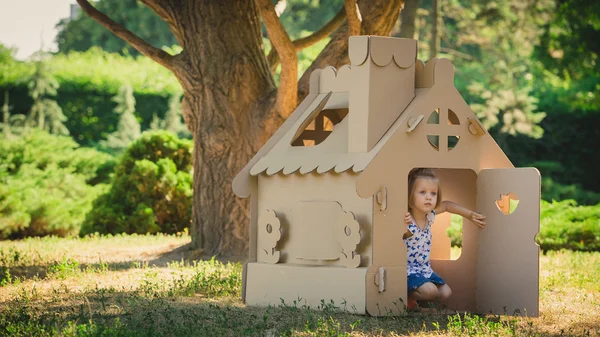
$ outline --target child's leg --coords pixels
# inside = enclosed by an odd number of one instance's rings
[[[431,282],[427,282],[418,288],[414,291],[413,291],[408,294],[409,298],[416,300],[424,300],[429,301],[434,299],[439,296],[439,291],[437,286]]]
[[[452,294],[452,290],[451,289],[447,284],[442,284],[444,285],[437,285],[438,294],[437,299],[438,300],[443,303],[445,303],[449,298]]]

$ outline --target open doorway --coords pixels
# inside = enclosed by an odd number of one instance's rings
[[[432,228],[432,245],[431,260],[455,260],[459,259],[462,253],[462,245],[465,240],[476,240],[476,236],[472,236],[477,226],[472,225],[466,232],[463,228],[463,223],[471,225],[470,221],[464,221],[463,217],[448,213],[444,213],[436,216],[434,224]],[[437,168],[436,173],[440,180],[440,185],[442,192],[443,200],[449,200],[457,203],[469,209],[475,210],[476,206],[477,182],[477,175],[472,169],[459,169]]]

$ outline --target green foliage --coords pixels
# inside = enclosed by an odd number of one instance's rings
[[[545,252],[551,250],[569,249],[576,251],[600,251],[600,204],[593,206],[580,206],[573,200],[555,201],[549,202],[542,200],[540,217],[541,221],[540,232],[536,240],[540,247]],[[462,246],[462,217],[453,215],[451,219],[451,226],[448,228],[447,233],[451,240],[452,246]]]
[[[0,43],[0,64],[6,64],[15,62],[14,57],[16,51],[14,48],[10,48]]]
[[[136,109],[141,122],[142,129],[148,128],[155,112],[162,118],[168,109],[168,100],[170,95],[181,92],[181,87],[171,72],[148,58],[140,57],[122,56],[105,52],[97,47],[86,52],[74,52],[67,54],[58,54],[47,60],[48,69],[57,80],[60,86],[56,99],[64,114],[68,119],[66,125],[72,137],[79,143],[85,145],[95,145],[117,129],[119,116],[113,113],[116,103],[111,100],[118,92],[123,83],[131,84],[136,102]],[[8,64],[0,63],[0,92],[8,92],[13,108],[11,114],[27,115],[32,104],[26,85],[20,82],[20,79],[31,77],[34,69],[33,62],[15,62]],[[4,95],[0,95],[0,105],[4,100]]]
[[[2,107],[3,122],[2,126],[2,130],[5,136],[9,136],[11,134],[10,127],[10,121],[9,123],[10,116],[10,112],[11,108],[9,105],[9,97],[8,92],[5,92],[4,99],[4,103]]]
[[[552,20],[547,24],[536,55],[551,72],[562,77],[570,77],[576,79],[581,79],[593,75],[599,75],[600,69],[598,56],[600,51],[597,41],[597,37],[600,32],[600,3],[593,0],[562,0],[557,2]]]
[[[541,26],[549,20],[552,0],[533,1],[527,2],[513,0],[501,2],[475,1],[451,1],[442,9],[449,19],[447,24],[453,28],[446,30],[442,45],[442,56],[453,60],[455,67],[460,70],[457,75],[457,87],[487,128],[498,126],[501,132],[513,135],[522,134],[539,139],[544,131],[538,125],[546,114],[538,110],[538,99],[532,95],[531,68],[535,62],[531,58],[533,49],[542,30]]]
[[[162,120],[155,115],[154,114],[150,129],[155,130],[165,130],[177,134],[181,138],[191,138],[191,134],[188,130],[186,126],[182,121],[182,102],[181,104],[182,92],[171,95],[169,102],[169,108],[165,115],[165,118]]]
[[[543,251],[565,249],[569,249],[579,251],[600,251],[600,204],[593,206],[578,206],[574,200],[552,201],[551,203],[542,200],[541,221],[541,226],[537,241]]]
[[[451,225],[447,228],[446,233],[451,240],[451,246],[462,247],[462,228],[463,224],[462,217],[457,215],[452,214],[451,217]]]
[[[132,89],[130,85],[124,85],[119,89],[119,93],[112,100],[117,104],[114,110],[114,112],[120,116],[116,131],[108,135],[106,142],[101,142],[101,145],[115,152],[119,152],[123,150],[132,142],[139,138],[141,134],[141,127],[135,116],[135,100]]]
[[[344,4],[343,0],[292,0],[286,2],[286,7],[280,17],[281,22],[292,39],[298,39],[318,30],[329,21],[343,8]]]
[[[567,185],[558,183],[549,177],[542,177],[542,199],[550,202],[554,200],[575,200],[578,204],[589,205],[594,205],[600,203],[600,193],[588,191],[584,190],[582,186],[578,184]]]
[[[111,187],[109,191],[94,201],[93,208],[88,214],[81,230],[82,235],[95,232],[104,233],[177,233],[190,226],[191,213],[192,178],[190,174],[192,163],[192,144],[190,140],[180,139],[174,134],[163,131],[144,132],[144,134],[127,149],[116,168]]]
[[[53,276],[58,279],[62,279],[63,280],[75,274],[80,271],[80,264],[76,260],[65,258],[63,256],[63,260],[48,267],[48,274]]]
[[[139,1],[133,0],[102,0],[93,3],[96,8],[138,36],[154,46],[171,46],[178,43],[170,30],[168,24],[157,16],[153,11]],[[72,51],[85,51],[95,46],[100,46],[104,51],[135,55],[139,55],[138,51],[90,18],[81,11],[75,19],[62,19],[57,26],[58,31],[57,40],[59,52],[64,53]]]
[[[36,127],[40,129],[49,131],[51,133],[62,135],[67,135],[70,133],[63,123],[67,120],[60,107],[54,99],[57,93],[58,83],[49,70],[45,57],[42,53],[38,53],[34,62],[34,73],[28,81],[28,93],[33,101],[31,108],[27,117],[24,121],[27,126]]]
[[[600,124],[600,113],[557,113],[550,114],[540,125],[547,131],[542,139],[536,140],[523,136],[509,137],[504,137],[494,134],[496,140],[513,163],[517,166],[533,166],[539,169],[543,178],[551,178],[553,182],[565,185],[581,185],[588,191],[600,192],[600,181],[597,177],[597,168],[600,164],[600,158],[597,154],[594,140],[600,138],[600,129],[593,126]],[[553,198],[559,200],[564,199],[553,192],[549,195],[550,190],[543,186],[544,198],[549,201]],[[573,196],[581,204],[594,204],[600,202],[599,199],[580,198],[580,196]]]
[[[28,236],[53,235],[65,236],[77,234],[87,212],[90,208],[92,200],[105,189],[102,178],[98,176],[98,169],[103,165],[110,165],[112,157],[89,148],[80,148],[71,138],[51,135],[43,131],[33,130],[18,138],[0,135],[0,239],[17,238]],[[97,185],[92,186],[87,183],[93,179]]]

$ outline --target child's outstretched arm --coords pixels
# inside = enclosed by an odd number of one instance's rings
[[[480,228],[484,228],[486,225],[486,217],[481,214],[468,209],[458,204],[451,201],[442,201],[441,205],[435,210],[436,214],[440,214],[444,212],[448,212],[454,214],[462,216],[468,219]]]

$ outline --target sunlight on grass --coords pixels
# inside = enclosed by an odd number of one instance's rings
[[[590,335],[600,327],[600,289],[597,281],[600,277],[600,253],[551,252],[541,257],[540,296],[540,318],[466,314],[445,315],[439,312],[413,313],[403,316],[372,317],[356,315],[324,302],[320,310],[311,310],[299,301],[275,307],[246,307],[241,301],[242,264],[222,262],[215,259],[195,260],[169,256],[191,241],[188,236],[120,236],[65,239],[50,238],[0,242],[0,334],[15,336],[193,336],[387,336],[408,335],[475,336]]]

